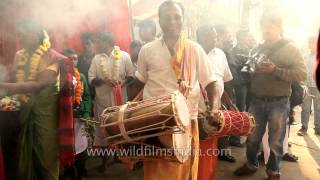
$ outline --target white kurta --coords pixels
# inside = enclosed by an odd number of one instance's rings
[[[99,117],[105,108],[115,106],[114,96],[113,91],[113,87],[109,84],[103,84],[95,88],[96,95],[94,101],[94,113],[96,121],[100,121]],[[91,84],[93,79],[98,78],[105,79],[101,65],[103,61],[107,61],[108,67],[110,67],[109,71],[113,72],[113,64],[114,60],[113,57],[110,57],[105,54],[97,54],[93,59],[88,74],[89,83]],[[134,76],[134,70],[129,54],[121,50],[120,68],[119,73],[120,80],[125,80],[129,76]],[[96,135],[94,145],[104,145],[107,143],[103,141],[103,136],[100,128],[97,124],[96,131]],[[122,102],[126,102],[127,98],[127,94],[125,86],[122,89],[122,95],[123,99]]]
[[[225,53],[221,50],[217,48],[214,48],[214,49],[210,51],[208,55],[209,59],[210,68],[217,78],[216,86],[219,87],[219,95],[221,98],[224,90],[224,83],[229,81],[233,79],[227,60]],[[199,105],[200,111],[204,112],[206,109],[203,97],[201,97]]]
[[[168,94],[173,92],[179,90],[178,80],[172,67],[172,57],[167,47],[162,38],[161,38],[143,46],[139,54],[138,63],[138,71],[136,72],[136,76],[140,81],[145,83],[143,95],[144,99]],[[193,73],[194,77],[191,77],[191,91],[187,100],[188,102],[191,118],[196,120],[198,112],[198,106],[200,95],[200,91],[199,82],[204,87],[217,79],[209,67],[208,57],[204,51],[201,46],[196,43],[192,42],[192,47],[195,53],[195,64],[191,65],[196,69],[196,73]]]

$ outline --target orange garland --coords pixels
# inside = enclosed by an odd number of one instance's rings
[[[74,68],[74,75],[76,79],[77,83],[77,84],[75,88],[74,100],[74,104],[77,106],[79,106],[82,100],[82,96],[81,98],[83,91],[83,85],[81,81],[80,74],[77,68]]]

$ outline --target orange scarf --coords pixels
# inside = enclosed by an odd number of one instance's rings
[[[194,53],[194,49],[191,48],[190,44],[190,40],[186,37],[185,33],[181,32],[178,42],[177,47],[176,53],[172,60],[172,66],[178,81],[181,81],[180,86],[180,90],[186,97],[188,94],[190,89],[189,89],[192,79],[190,78],[194,77],[192,75],[194,72],[196,68],[192,66],[193,62],[195,59]]]
[[[178,41],[176,53],[174,57],[173,56],[172,65],[175,72],[175,74],[178,80],[181,80],[183,77],[182,71],[183,67],[182,68],[184,61],[184,54],[186,45],[186,41],[187,41],[186,37],[184,33],[181,33]]]

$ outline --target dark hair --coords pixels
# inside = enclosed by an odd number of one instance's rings
[[[238,41],[244,37],[250,34],[250,31],[247,29],[241,29],[237,31],[236,36],[236,37]]]
[[[148,28],[146,29],[150,28],[155,36],[156,32],[156,23],[152,20],[144,20],[138,23],[138,25],[139,28]]]
[[[95,39],[94,34],[91,32],[85,32],[81,35],[80,39],[82,44],[85,44],[89,42],[89,41],[93,41],[94,43]]]
[[[115,45],[114,38],[113,34],[110,32],[99,32],[98,34],[97,32],[96,39],[97,40],[98,40],[108,44],[111,46],[114,46]]]
[[[45,37],[44,34],[42,25],[33,19],[26,18],[24,19],[23,19],[17,23],[17,28],[16,30],[19,35],[23,34],[25,32],[31,32],[36,34],[39,38],[39,44],[41,44]]]
[[[133,40],[130,44],[131,49],[132,48],[140,47],[144,44],[139,40]]]
[[[77,54],[75,50],[70,48],[67,48],[63,50],[62,53],[63,55],[68,57],[69,56],[76,54]]]
[[[215,29],[213,25],[209,24],[206,24],[201,26],[197,29],[196,33],[198,41],[199,39],[199,38],[201,35],[202,34],[214,29]]]
[[[182,4],[178,2],[171,0],[167,0],[165,1],[159,6],[158,13],[159,18],[164,8],[173,7],[174,5],[178,5],[182,11],[182,15],[184,16],[184,8]]]

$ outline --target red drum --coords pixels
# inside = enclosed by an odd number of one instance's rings
[[[217,119],[219,124],[219,128],[218,129],[217,134],[224,135],[229,135],[246,136],[252,133],[254,129],[255,125],[255,121],[253,116],[249,113],[245,112],[227,111],[220,111],[217,115]]]
[[[230,135],[239,136],[246,136],[252,133],[255,127],[255,122],[254,118],[251,114],[246,112],[228,111],[220,111],[216,114],[216,118],[218,126],[214,126],[210,125],[207,123],[205,123],[206,129],[214,135],[225,136],[232,136]]]

